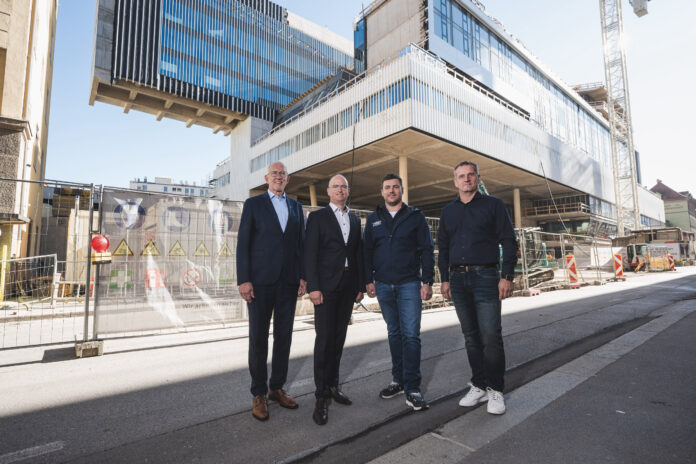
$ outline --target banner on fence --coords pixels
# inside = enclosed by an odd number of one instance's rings
[[[99,333],[118,333],[220,323],[246,319],[246,305],[237,292],[235,252],[238,225],[243,203],[202,198],[112,189],[105,189],[101,208],[102,231],[111,241],[112,263],[98,267],[99,290],[97,324]]]

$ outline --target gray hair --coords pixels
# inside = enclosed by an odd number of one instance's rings
[[[462,166],[473,166],[474,169],[477,176],[479,175],[479,172],[478,167],[476,163],[471,161],[463,161],[459,163],[454,167],[454,171],[455,173],[457,169]]]
[[[334,178],[338,177],[342,178],[345,182],[348,187],[349,185],[349,183],[346,177],[341,174],[336,174],[329,179],[328,183],[327,188],[330,188],[331,186],[331,182]]]

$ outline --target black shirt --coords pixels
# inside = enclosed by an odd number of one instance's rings
[[[449,282],[449,267],[456,265],[489,265],[498,263],[500,254],[499,245],[502,245],[503,253],[502,276],[513,274],[517,260],[517,244],[514,230],[503,201],[498,198],[476,192],[471,201],[465,205],[458,197],[443,208],[440,219],[438,234],[438,243],[439,253],[438,264],[443,282]]]

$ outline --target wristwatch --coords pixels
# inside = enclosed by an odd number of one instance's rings
[[[503,278],[511,282],[515,281],[514,280],[514,274],[510,273],[512,274],[507,274],[503,276]]]
[[[433,282],[431,281],[423,281],[422,283],[426,285],[432,286],[433,284]]]

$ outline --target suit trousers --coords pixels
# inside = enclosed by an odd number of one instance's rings
[[[323,304],[315,306],[315,330],[316,334],[314,350],[314,375],[316,390],[314,395],[318,398],[330,398],[330,387],[337,387],[339,383],[339,369],[348,326],[352,312],[355,299],[358,293],[355,289],[355,272],[345,271],[336,289],[323,296]]]
[[[249,368],[251,376],[251,394],[255,396],[267,394],[269,387],[273,390],[282,388],[287,379],[288,365],[297,297],[298,286],[284,283],[268,286],[254,286],[254,292],[255,298],[248,304],[249,316]],[[268,375],[267,371],[268,341],[271,317],[273,317],[273,345],[272,362],[270,382],[267,384]]]

